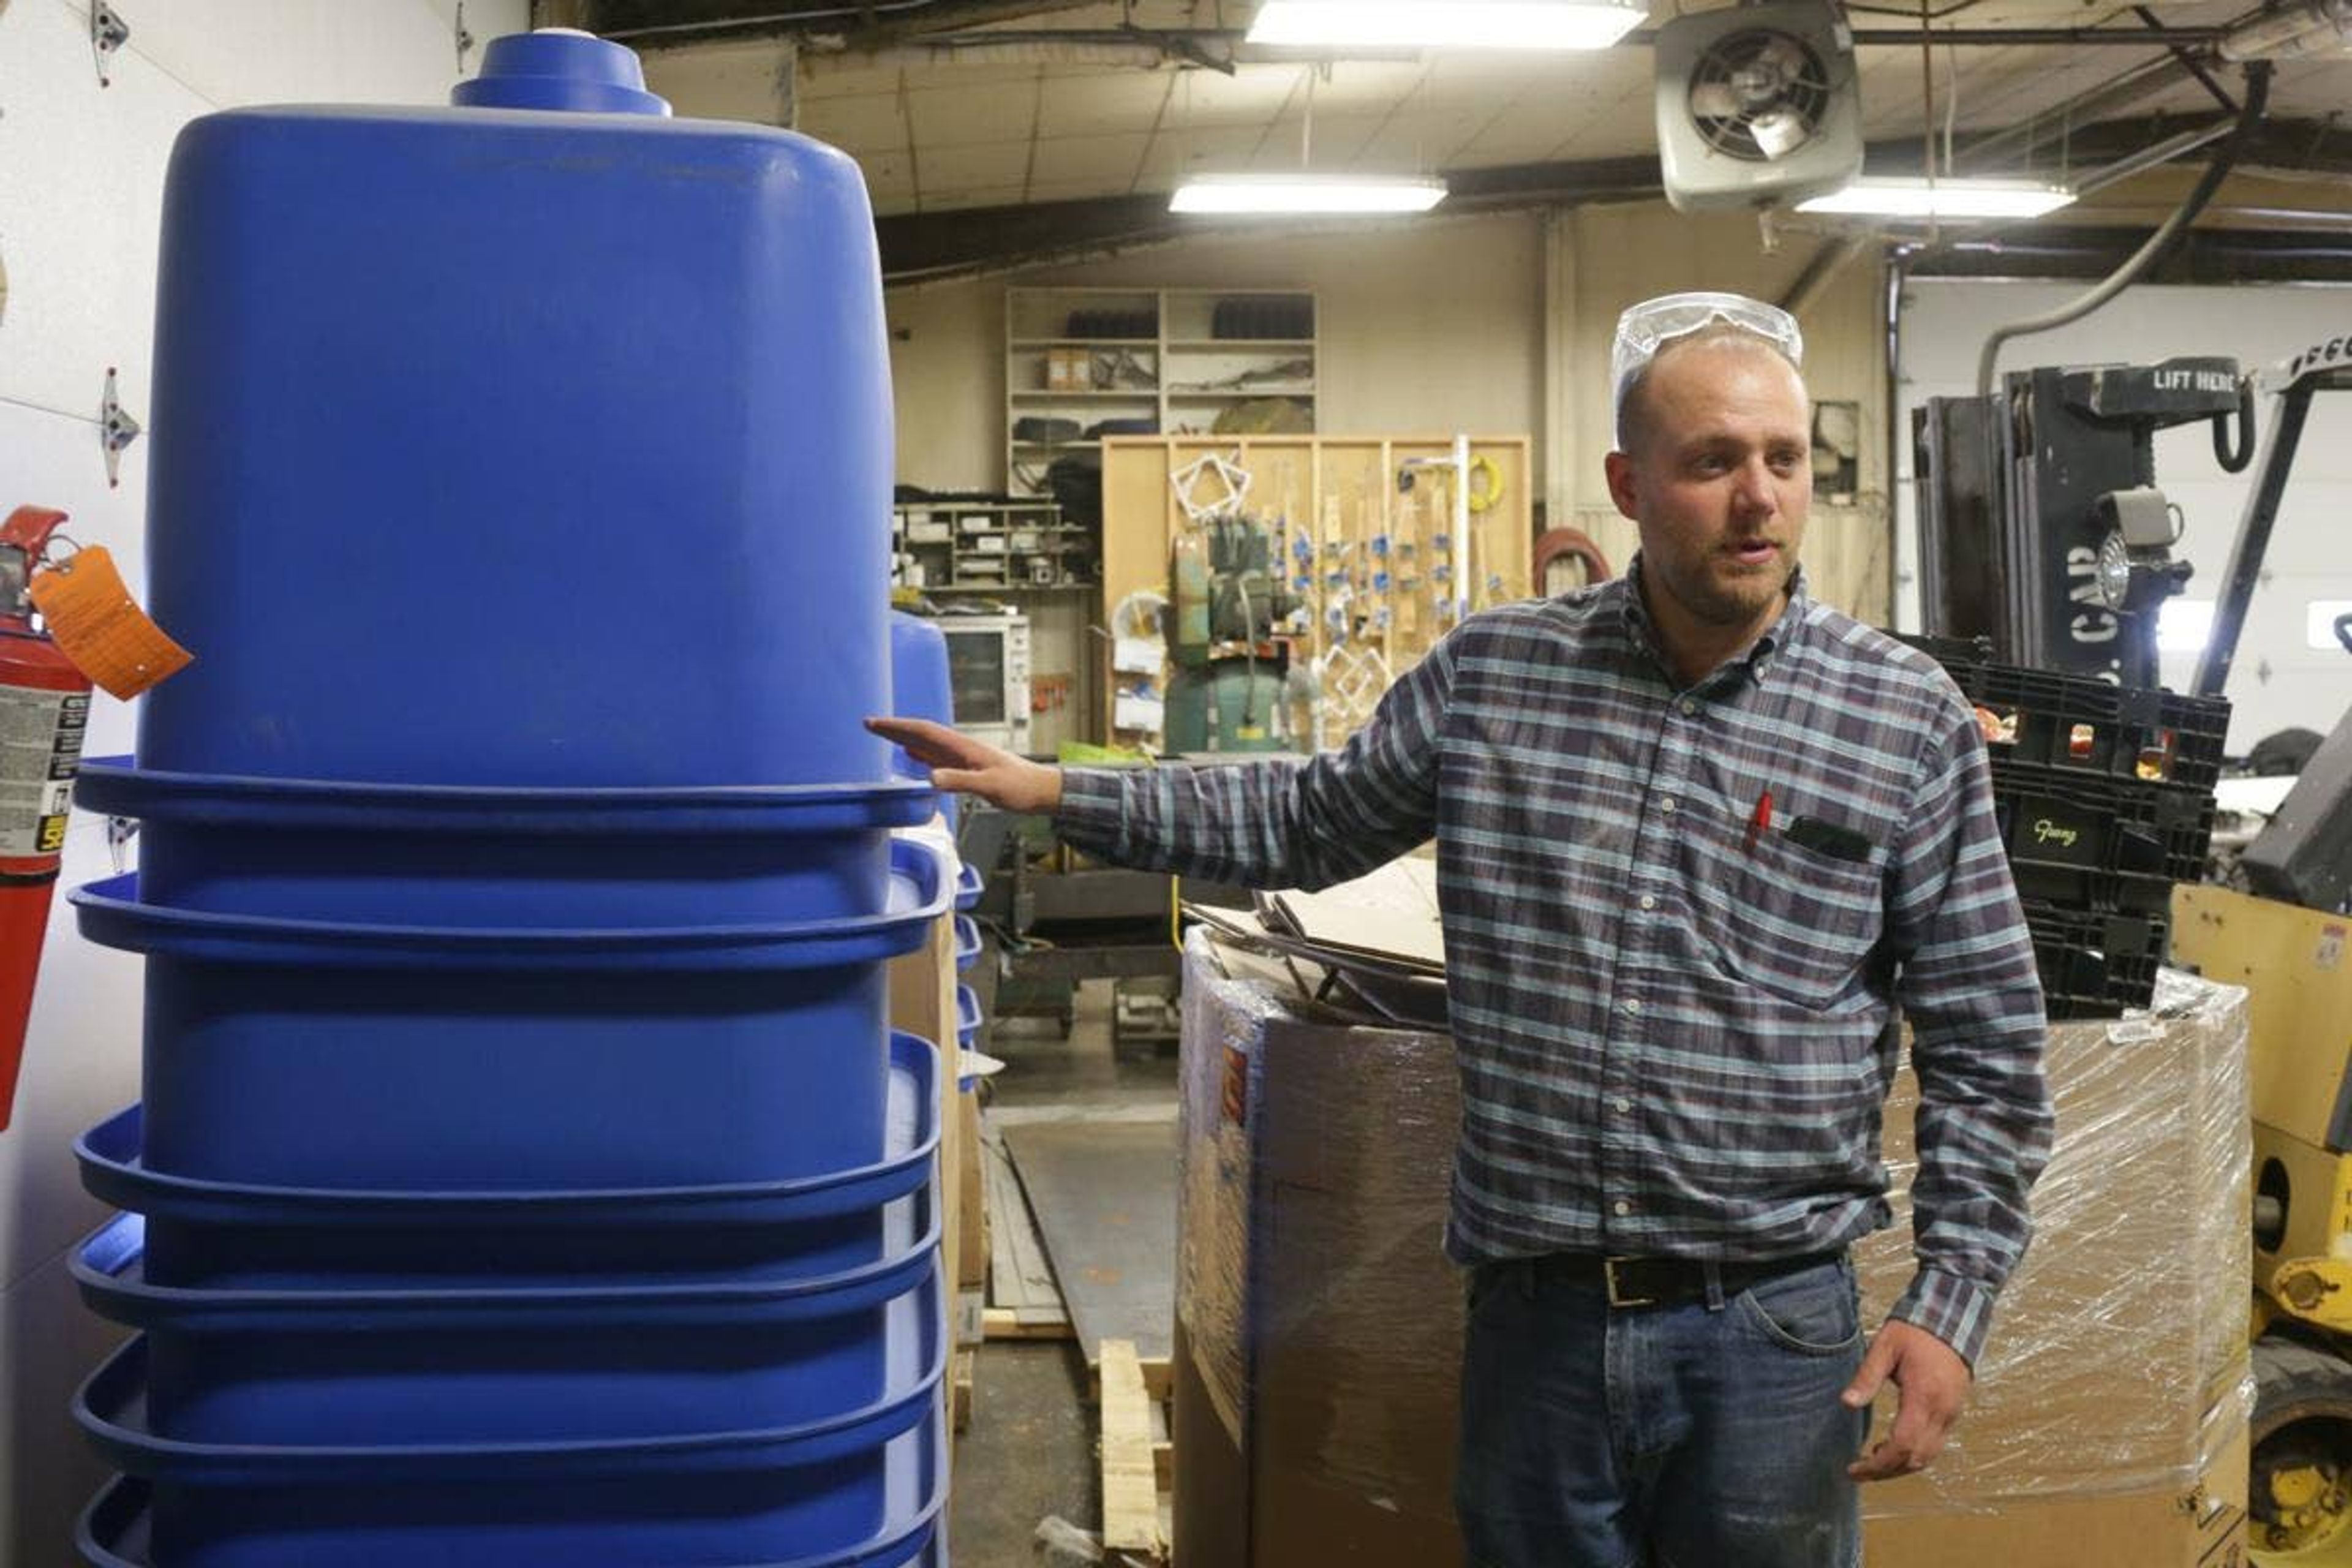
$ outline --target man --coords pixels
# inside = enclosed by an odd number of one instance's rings
[[[1316,887],[1352,878],[1434,835],[1464,1108],[1447,1249],[1472,1268],[1456,1503],[1469,1559],[1481,1568],[1847,1568],[1860,1561],[1856,1485],[1932,1462],[1963,1402],[1997,1292],[2028,1242],[2025,1197],[2049,1147],[2041,991],[1993,815],[1985,749],[1970,708],[1932,661],[1808,598],[1796,559],[1811,502],[1809,410],[1793,320],[1733,295],[1672,296],[1627,311],[1615,353],[1620,447],[1605,462],[1612,500],[1639,527],[1641,552],[1625,579],[1474,616],[1402,677],[1346,748],[1303,763],[1061,773],[922,725],[880,722],[948,787],[1055,817],[1064,838],[1101,858],[1253,885]],[[1847,1246],[1888,1220],[1877,1139],[1902,1005],[1920,1084],[1915,1279],[1865,1349]],[[1870,1402],[1887,1383],[1899,1393],[1892,1427],[1865,1453]]]

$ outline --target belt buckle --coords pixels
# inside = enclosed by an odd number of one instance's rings
[[[1638,1308],[1655,1304],[1656,1297],[1634,1296],[1621,1293],[1618,1268],[1620,1264],[1632,1264],[1640,1260],[1628,1256],[1612,1256],[1602,1258],[1608,1305],[1613,1309]]]

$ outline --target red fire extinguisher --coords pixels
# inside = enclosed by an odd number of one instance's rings
[[[28,586],[52,532],[67,520],[65,512],[19,506],[0,527],[0,1131],[10,1121],[43,942],[61,859],[74,778],[78,770],[89,713],[91,683],[33,623]]]

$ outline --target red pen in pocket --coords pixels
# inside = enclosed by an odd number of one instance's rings
[[[1760,835],[1769,831],[1772,819],[1772,796],[1769,787],[1760,794],[1751,816],[1747,837],[1747,847],[1752,852]]]

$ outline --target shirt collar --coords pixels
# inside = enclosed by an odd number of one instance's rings
[[[1741,655],[1727,662],[1727,666],[1743,666],[1754,679],[1761,679],[1775,658],[1794,642],[1811,607],[1809,583],[1800,563],[1790,578],[1788,600],[1780,617]],[[1647,613],[1641,590],[1642,558],[1637,552],[1621,580],[1622,595],[1620,609],[1629,636],[1637,647],[1662,666],[1664,661],[1652,620]]]

